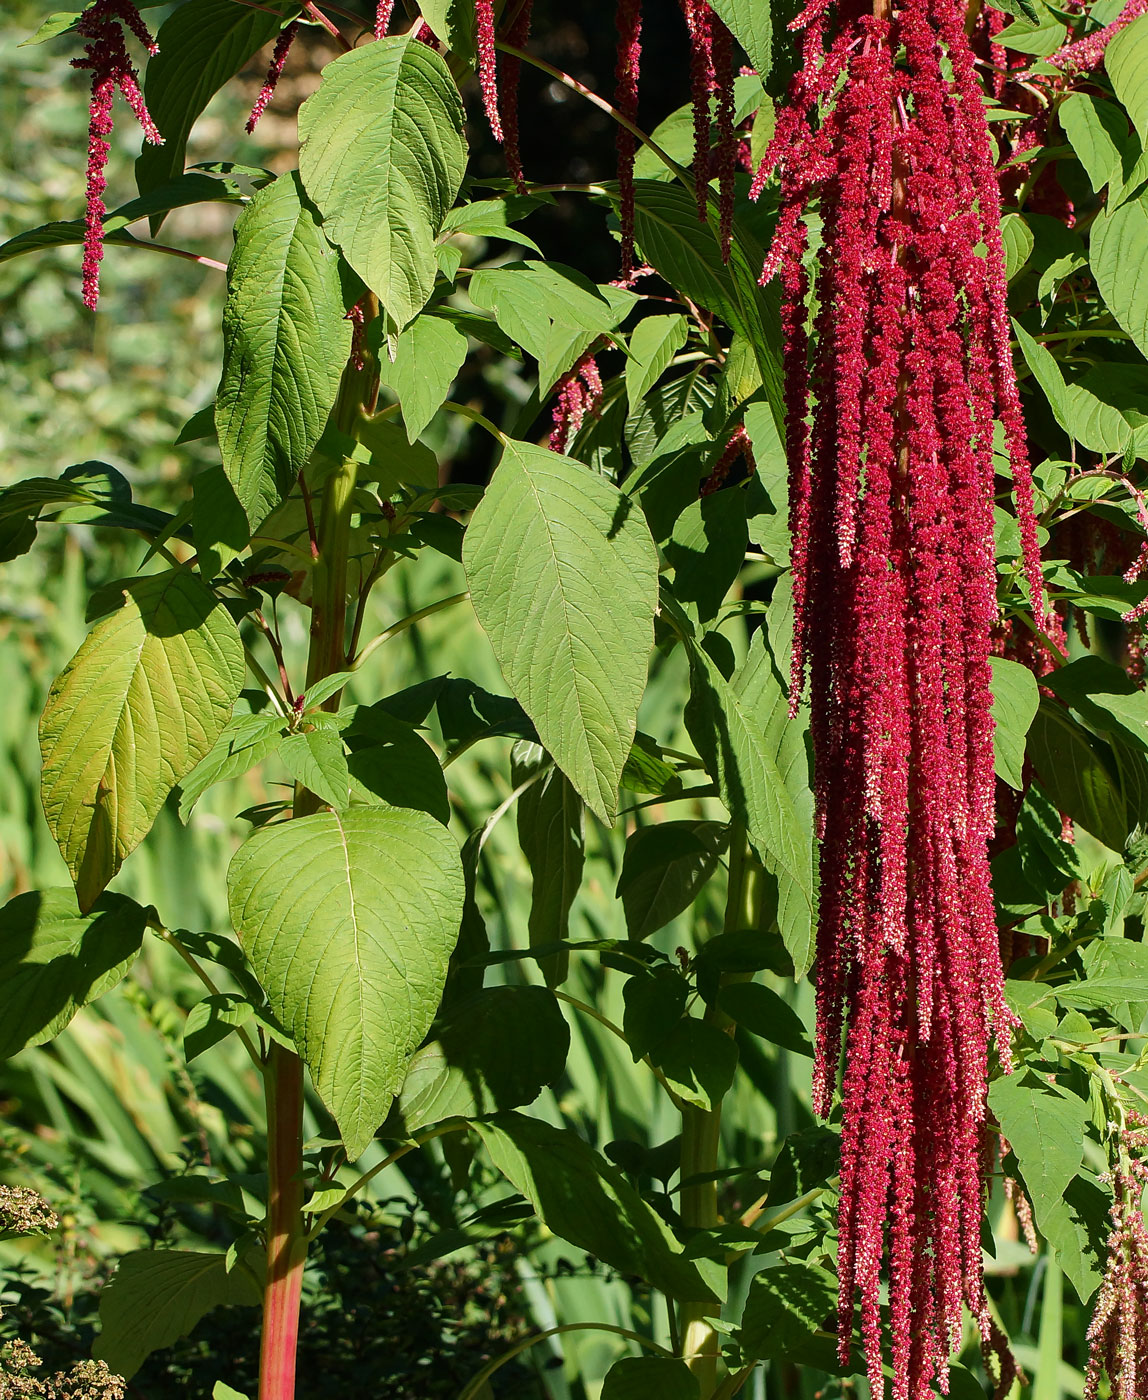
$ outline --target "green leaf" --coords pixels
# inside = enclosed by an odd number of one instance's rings
[[[712,8],[729,29],[745,51],[758,75],[763,79],[769,75],[772,62],[772,7],[768,0],[712,0]]]
[[[348,806],[350,793],[350,774],[341,736],[334,730],[324,727],[295,733],[284,738],[278,747],[278,754],[295,780],[325,804],[339,812]]]
[[[804,1263],[780,1263],[755,1275],[749,1290],[737,1338],[746,1356],[766,1360],[783,1357],[790,1361],[834,1373],[838,1371],[834,1332],[837,1306],[837,1281],[827,1270]]]
[[[695,603],[703,623],[716,616],[743,563],[749,540],[746,518],[747,492],[737,489],[725,489],[700,497],[686,506],[675,522],[671,536],[665,545],[665,555],[674,568],[674,595],[680,601]]]
[[[324,813],[261,828],[240,848],[227,871],[231,918],[273,1009],[293,1037],[320,1094],[337,1121],[351,1160],[362,1154],[402,1083],[409,1056],[425,1035],[438,1004],[461,919],[464,890],[461,862],[453,838],[429,814],[403,809],[356,808],[342,814]]]
[[[569,1045],[569,1029],[554,995],[544,988],[531,986],[486,987],[458,1005],[436,1023],[433,1038],[413,1055],[397,1105],[407,1134],[451,1117],[473,1117],[512,1109],[533,1102],[544,1087],[562,1075]]]
[[[739,982],[726,985],[719,994],[719,1005],[724,1012],[746,1030],[768,1041],[805,1056],[813,1056],[813,1050],[806,1027],[792,1007],[775,991],[761,983]]]
[[[635,1062],[658,1047],[671,1032],[684,1012],[690,989],[686,980],[676,968],[662,965],[650,974],[639,974],[626,979],[623,990],[624,1006],[623,1031]]]
[[[738,1048],[732,1037],[708,1022],[687,1016],[679,1020],[665,1037],[651,1049],[651,1059],[662,1071],[674,1092],[687,1103],[708,1113],[718,1105],[732,1084],[738,1061]]]
[[[1087,1303],[1101,1283],[1109,1224],[1109,1195],[1085,1175],[1077,1175],[1069,1185],[1061,1200],[1053,1202],[1047,1207],[1041,1227],[1041,1234],[1053,1250],[1062,1269],[1073,1285],[1081,1301]]]
[[[87,461],[66,468],[59,478],[31,478],[16,482],[0,492],[0,520],[16,521],[21,516],[33,522],[42,518],[64,523],[87,523],[104,527],[130,529],[158,535],[173,520],[167,513],[133,503],[130,483],[117,469],[99,461]]]
[[[433,750],[411,725],[387,712],[383,703],[370,707],[360,707],[346,737],[353,750],[347,762],[356,797],[380,801],[391,806],[425,811],[445,826],[450,820],[450,807],[447,786],[440,763]]]
[[[616,894],[622,901],[630,938],[643,940],[686,910],[716,869],[729,843],[729,826],[716,822],[681,820],[637,828],[627,840]]]
[[[0,908],[0,1060],[56,1036],[82,1007],[97,999],[122,979],[139,953],[147,924],[148,910],[121,895],[103,894],[86,914],[80,914],[72,889],[49,889],[22,893]]]
[[[189,1063],[205,1051],[225,1038],[254,1015],[255,1009],[252,1003],[232,993],[211,994],[193,1006],[184,1025],[184,1046],[185,1058]]]
[[[512,224],[550,201],[542,198],[513,194],[498,198],[472,201],[452,209],[443,221],[442,235],[461,233],[469,236],[494,237],[542,253],[534,241],[514,228]]]
[[[840,1169],[840,1139],[837,1133],[823,1126],[816,1126],[791,1133],[787,1136],[771,1171],[766,1207],[773,1208],[787,1204],[812,1191],[829,1184]]]
[[[1058,808],[1066,813],[1113,850],[1122,851],[1129,830],[1128,816],[1124,798],[1100,751],[1101,746],[1061,708],[1043,699],[1029,732],[1027,751],[1042,785]]]
[[[1085,656],[1050,674],[1046,682],[1052,691],[1080,714],[1087,724],[1103,733],[1117,732],[1140,750],[1148,750],[1148,696],[1124,670],[1098,656]]]
[[[653,1356],[623,1357],[611,1367],[602,1384],[600,1400],[700,1400],[700,1383],[684,1362],[676,1358]]]
[[[682,314],[649,316],[640,321],[630,336],[629,346],[631,357],[625,366],[625,381],[629,408],[632,413],[648,391],[663,374],[673,357],[686,342],[688,331],[686,319]]]
[[[1023,268],[1027,263],[1034,247],[1034,237],[1024,220],[1019,214],[1006,214],[1001,223],[1001,234],[1005,260],[1006,278],[1011,281]]]
[[[715,1301],[715,1294],[694,1262],[687,1259],[665,1223],[616,1169],[574,1132],[514,1113],[474,1125],[496,1166],[535,1207],[540,1218],[554,1234],[626,1274],[636,1274],[671,1297],[688,1301]]]
[[[1071,433],[1068,391],[1059,366],[1050,351],[1031,336],[1014,317],[1013,322],[1014,331],[1026,363],[1046,397],[1057,421],[1065,430]]]
[[[1128,142],[1127,120],[1117,107],[1085,93],[1071,93],[1057,109],[1057,117],[1076,155],[1084,167],[1094,191],[1098,193],[1107,185],[1121,181],[1123,177],[1123,151]]]
[[[351,325],[345,318],[337,256],[324,237],[311,208],[306,204],[296,172],[289,172],[259,191],[236,225],[236,242],[228,270],[228,293],[224,311],[224,361],[215,415],[224,469],[253,531],[288,494],[318,443],[334,403],[351,343]]]
[[[1148,355],[1148,194],[1142,194],[1138,199],[1128,201],[1112,212],[1101,212],[1092,227],[1089,256],[1096,283],[1105,303],[1120,326],[1126,331],[1143,354]]]
[[[514,788],[542,767],[546,771],[522,793],[517,802],[517,828],[519,844],[531,870],[532,891],[528,925],[530,947],[535,948],[565,940],[569,937],[569,912],[581,882],[585,858],[585,806],[574,788],[539,745],[521,741],[512,750],[512,783]],[[560,986],[568,971],[568,953],[539,961],[548,986]]]
[[[394,360],[388,360],[385,354],[380,358],[381,380],[394,391],[400,403],[408,441],[413,444],[441,407],[467,355],[467,336],[451,321],[425,314],[419,316],[398,336],[394,346]]]
[[[195,805],[204,792],[216,783],[240,776],[275,751],[282,739],[286,722],[280,715],[239,715],[228,722],[209,752],[180,783],[180,818],[186,824]]]
[[[51,688],[40,723],[42,763],[41,793],[48,824],[75,881],[81,909],[87,910],[150,828],[171,789],[207,754],[229,719],[245,673],[242,644],[230,615],[193,573],[178,569],[129,582],[119,609],[96,625]]]
[[[1093,1009],[1108,1009],[1124,1002],[1148,1002],[1148,946],[1117,937],[1097,939],[1085,949],[1082,957],[1086,979],[1057,986],[1055,992],[1057,1000],[1067,1007]]]
[[[731,684],[704,649],[690,641],[691,691],[685,714],[687,727],[732,816],[745,823],[757,854],[779,885],[778,923],[798,976],[805,974],[812,962],[813,860],[808,770],[801,727],[786,722],[788,707],[784,686],[758,631],[753,638],[748,659]]]
[[[215,93],[264,46],[276,38],[282,25],[281,15],[234,5],[231,0],[188,0],[174,9],[156,34],[159,51],[147,64],[142,85],[147,106],[165,142],[161,147],[145,145],[135,165],[136,181],[141,195],[147,194],[183,173],[189,133]],[[153,236],[162,220],[154,218],[152,228]]]
[[[388,418],[361,419],[356,426],[357,439],[368,454],[368,462],[359,468],[359,481],[373,480],[377,482],[380,497],[386,499],[394,495],[404,486],[422,490],[432,490],[438,486],[438,461],[434,453],[421,442],[409,442],[403,428]]]
[[[620,778],[635,735],[637,711],[643,694],[657,598],[657,554],[644,521],[628,497],[578,463],[528,443],[508,442],[492,479],[467,529],[463,559],[477,618],[489,638],[508,684],[537,728],[540,741],[594,813],[607,823],[613,822]]]
[[[130,1252],[121,1258],[115,1273],[100,1291],[99,1308],[101,1331],[93,1347],[93,1355],[117,1374],[129,1380],[152,1352],[167,1347],[192,1332],[204,1315],[217,1305],[259,1305],[263,1294],[255,1250],[228,1271],[226,1255],[179,1250],[159,1249]]]
[[[1148,147],[1148,17],[1141,16],[1115,35],[1109,42],[1104,51],[1104,65],[1117,96],[1123,105],[1143,143]]]
[[[346,52],[326,65],[319,90],[303,104],[299,114],[300,174],[308,194],[322,212],[324,229],[401,329],[409,323],[430,297],[436,276],[435,240],[458,192],[466,166],[462,103],[447,64],[437,52],[408,35],[383,39]]]
[[[1022,773],[1027,733],[1039,705],[1039,690],[1034,675],[1026,666],[994,656],[991,660],[994,728],[994,762],[996,775],[1019,792],[1023,787]]]
[[[539,362],[539,395],[548,394],[558,379],[602,336],[616,329],[636,302],[636,294],[622,289],[596,285],[582,274],[562,264],[530,261],[477,271],[471,279],[467,290],[474,304],[493,313],[499,327]]]
[[[999,1077],[989,1086],[989,1105],[1018,1161],[1040,1230],[1046,1214],[1060,1199],[1082,1163],[1088,1107],[1082,1098],[1049,1084],[1043,1077],[1026,1070]]]

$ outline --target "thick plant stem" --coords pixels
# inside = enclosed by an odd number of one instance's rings
[[[264,1073],[268,1123],[268,1165],[269,1185],[266,1282],[263,1303],[259,1400],[291,1400],[295,1392],[295,1374],[301,1291],[307,1246],[303,1230],[302,1133],[303,1091],[303,1065],[297,1054],[274,1044]]]
[[[261,1345],[259,1400],[294,1400],[301,1293],[308,1243],[303,1224],[303,1062],[293,1051],[273,1044],[265,1067],[269,1184],[266,1278]],[[347,459],[325,477],[317,534],[318,551],[312,578],[312,621],[306,681],[307,687],[346,666],[348,559],[357,467]],[[347,366],[332,417],[339,430],[348,432],[376,382],[370,365],[363,369]],[[292,814],[298,819],[316,813],[322,805],[313,793],[297,785]],[[338,693],[327,701],[328,708],[338,707]]]
[[[690,1183],[681,1190],[680,1215],[686,1229],[710,1229],[719,1223],[716,1173],[718,1169],[722,1104],[719,1100],[708,1109],[687,1105],[682,1110],[681,1181]],[[700,1400],[710,1400],[719,1384],[720,1339],[713,1322],[720,1312],[719,1303],[687,1302],[681,1306],[679,1323],[683,1359],[698,1381]],[[756,928],[760,920],[764,873],[749,849],[744,826],[735,822],[731,838],[728,892],[723,931]],[[732,1022],[715,1004],[707,1009],[705,1021],[730,1034],[735,1030]]]

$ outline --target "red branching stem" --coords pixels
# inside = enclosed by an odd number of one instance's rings
[[[1007,1068],[1012,1015],[1006,1007],[987,859],[995,819],[989,648],[996,616],[993,421],[1004,424],[1033,607],[1042,616],[1043,598],[1024,431],[1009,344],[997,179],[961,0],[877,0],[871,11],[847,0],[814,0],[800,18],[802,62],[752,187],[757,194],[775,170],[781,180],[779,217],[762,276],[781,279],[795,627],[792,704],[809,693],[820,875],[814,1107],[829,1113],[844,1052],[838,1258],[840,1353],[847,1361],[857,1319],[875,1400],[884,1394],[883,1360],[891,1358],[893,1400],[923,1400],[943,1378],[965,1305],[977,1320],[1002,1377],[1011,1373],[987,1311],[981,1266],[982,1152],[990,1039]],[[809,278],[807,214],[820,216],[822,245]]]
[[[475,0],[476,36],[479,78],[484,107],[491,131],[497,141],[503,142],[503,131],[499,112],[496,58],[494,5],[493,0]]]
[[[122,26],[126,26],[153,56],[158,50],[132,0],[96,0],[79,18],[75,31],[85,40],[84,57],[71,60],[74,67],[91,71],[85,226],[82,271],[82,292],[84,304],[94,310],[99,298],[99,275],[103,252],[103,219],[107,212],[103,197],[106,186],[105,170],[110,152],[110,138],[113,128],[112,103],[117,87],[136,116],[147,142],[158,146],[163,140],[147,109],[127,50]]]
[[[258,122],[271,100],[283,71],[292,45],[298,31],[298,22],[292,22],[283,29],[277,39],[263,85],[256,99],[245,127],[248,134],[253,133]]]
[[[630,122],[636,124],[638,112],[638,88],[641,47],[641,0],[618,0],[616,11],[618,38],[614,105]],[[637,143],[631,130],[619,124],[616,139],[617,146],[621,240],[621,275],[623,280],[631,278],[634,271],[634,242],[635,206],[634,166]]]
[[[387,34],[393,11],[394,0],[377,0],[376,13],[373,31],[375,39],[381,39]]]
[[[519,121],[519,89],[522,61],[516,53],[503,54],[499,97],[502,122],[504,152],[509,173],[519,193],[526,193],[526,187],[521,158]],[[533,0],[522,0],[507,33],[507,42],[515,49],[523,50],[529,38]]]

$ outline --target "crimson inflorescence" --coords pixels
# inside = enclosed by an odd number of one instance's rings
[[[272,98],[286,63],[290,50],[299,28],[298,22],[292,22],[282,30],[276,42],[263,85],[256,99],[245,127],[248,134],[253,133],[258,122]]]
[[[373,29],[374,37],[379,40],[387,34],[392,15],[394,0],[377,0],[375,20]]]
[[[479,78],[484,107],[491,131],[497,141],[502,142],[503,134],[498,105],[494,5],[493,0],[475,0],[476,38]]]
[[[987,852],[995,821],[989,638],[995,619],[993,419],[1000,417],[1011,462],[1029,589],[1040,612],[1042,591],[1023,424],[1009,346],[998,189],[983,104],[960,0],[878,0],[871,10],[851,0],[814,0],[793,25],[802,31],[802,61],[753,189],[780,170],[780,212],[762,280],[781,274],[795,622],[792,704],[809,687],[821,877],[818,936],[816,1108],[828,1114],[844,1049],[839,1225],[839,1346],[846,1360],[857,1310],[871,1388],[882,1396],[882,1287],[885,1282],[895,1400],[923,1400],[943,1377],[966,1303],[995,1351],[981,1267],[982,1149],[990,1037],[1006,1062],[1012,1017],[1004,1001]],[[819,220],[820,249],[811,252],[811,219]]]
[[[615,74],[616,80],[614,105],[629,122],[636,123],[638,108],[638,89],[641,47],[641,0],[618,0],[616,11],[618,42]],[[619,124],[616,139],[617,144],[621,243],[621,275],[624,280],[632,276],[634,268],[635,189],[634,170],[636,139],[628,128]]]
[[[1102,1371],[1107,1372],[1112,1400],[1140,1400],[1148,1373],[1148,1235],[1141,1206],[1142,1193],[1148,1176],[1148,1167],[1141,1157],[1130,1155],[1127,1142],[1120,1142],[1120,1163],[1112,1175],[1113,1199],[1105,1269],[1088,1333],[1089,1353],[1084,1386],[1084,1400],[1096,1400]]]
[[[1148,12],[1148,0],[1128,0],[1123,9],[1115,21],[1063,47],[1051,55],[1046,61],[1069,72],[1083,72],[1095,68],[1102,59],[1108,44],[1115,35],[1137,18]]]
[[[556,453],[564,453],[571,439],[577,435],[587,414],[595,411],[603,396],[603,384],[592,352],[586,354],[557,383],[558,394],[552,417],[553,425],[549,440],[549,448]]]
[[[499,97],[503,134],[504,151],[510,176],[519,192],[526,193],[526,187],[521,158],[519,124],[518,93],[522,61],[514,54],[505,54],[503,62]],[[530,31],[533,0],[519,0],[519,6],[510,23],[507,36],[510,45],[518,49],[525,47]]]
[[[85,41],[84,56],[70,61],[74,67],[91,71],[84,250],[82,267],[84,304],[94,310],[99,297],[99,273],[103,252],[103,219],[107,211],[103,197],[106,186],[105,170],[110,151],[109,138],[113,129],[112,102],[117,87],[133,111],[149,144],[160,145],[163,141],[147,109],[127,48],[122,26],[126,26],[152,55],[159,51],[131,0],[96,0],[78,19],[75,30]]]

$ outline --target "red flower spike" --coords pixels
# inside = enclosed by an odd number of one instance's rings
[[[734,177],[738,161],[739,144],[734,125],[734,83],[732,34],[716,14],[711,14],[711,55],[717,110],[717,166],[720,210],[719,231],[722,260],[728,262],[731,242],[734,207]]]
[[[85,226],[82,269],[82,294],[85,305],[94,310],[98,301],[100,264],[103,256],[103,219],[107,212],[103,197],[106,186],[105,170],[110,151],[110,138],[113,128],[112,106],[115,89],[119,89],[138,120],[147,143],[158,145],[163,141],[147,109],[127,50],[122,26],[126,26],[151,55],[159,51],[131,0],[96,0],[78,19],[75,31],[85,40],[84,57],[71,60],[72,66],[91,71]]]
[[[593,354],[588,352],[557,384],[558,396],[553,412],[553,424],[548,446],[556,453],[564,453],[570,442],[580,430],[588,413],[595,413],[603,394],[603,386]]]
[[[394,0],[377,0],[376,13],[373,31],[375,39],[380,39],[385,36],[389,27],[393,10]]]
[[[707,201],[710,137],[710,122],[709,105],[714,82],[711,30],[711,13],[707,0],[682,0],[691,46],[690,63],[694,134],[694,175],[697,197],[698,218],[704,222],[707,216]]]
[[[521,160],[519,133],[518,93],[521,70],[521,60],[513,54],[505,54],[503,58],[500,98],[504,151],[509,173],[519,193],[527,193]],[[523,49],[529,37],[532,14],[532,0],[520,0],[519,8],[511,23],[507,36],[509,43],[516,48]]]
[[[839,1346],[846,1359],[857,1318],[875,1400],[884,1395],[883,1363],[892,1360],[892,1400],[924,1400],[944,1378],[965,1305],[981,1322],[987,1347],[1000,1356],[985,1304],[979,1235],[985,1177],[981,1151],[991,1037],[1006,1068],[1012,1016],[1006,1006],[987,860],[995,820],[989,652],[997,618],[993,529],[995,420],[1004,423],[1033,606],[1043,609],[1023,423],[1009,347],[996,173],[960,0],[878,0],[871,11],[834,0],[815,0],[799,19],[803,60],[753,183],[754,194],[778,171],[780,213],[762,277],[781,277],[795,625],[791,704],[809,693],[820,872],[814,1107],[829,1112],[844,1054],[839,1224]],[[807,264],[808,214],[820,219],[822,245],[812,274]],[[719,88],[724,64],[716,25],[710,29],[710,56]]]
[[[638,86],[641,46],[641,0],[618,0],[616,11],[618,38],[614,105],[623,116],[636,123],[638,108]],[[624,283],[634,273],[634,230],[635,214],[634,169],[636,142],[633,133],[619,125],[616,136],[620,206],[621,246],[621,276]]]
[[[252,133],[271,100],[286,63],[292,44],[298,31],[298,22],[292,22],[282,30],[277,39],[263,85],[257,97],[250,115],[245,125],[245,129],[248,134]]]
[[[504,140],[498,105],[494,7],[493,0],[475,0],[476,32],[479,77],[484,107],[493,137],[499,142]]]

